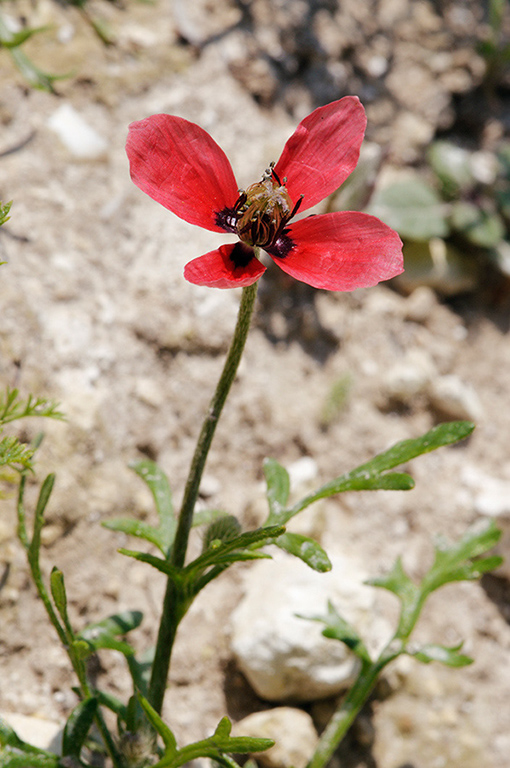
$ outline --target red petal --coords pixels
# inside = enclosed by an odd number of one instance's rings
[[[316,109],[302,121],[287,142],[280,158],[274,169],[280,179],[287,177],[286,185],[293,203],[297,202],[301,195],[305,196],[299,210],[306,210],[319,202],[339,187],[356,167],[366,125],[366,118],[364,109],[357,97],[347,96],[337,101]]]
[[[225,245],[191,261],[185,266],[184,273],[185,279],[194,284],[219,288],[232,288],[249,286],[259,279],[266,269],[257,259],[252,249],[240,242],[230,245]],[[242,250],[242,258],[247,262],[237,267],[232,256],[234,249],[237,251]],[[253,254],[250,259],[249,250]]]
[[[288,234],[294,245],[286,256],[274,259],[280,268],[290,275],[314,287],[339,291],[349,291],[358,288],[371,286],[395,276],[403,271],[402,243],[397,233],[373,216],[356,212],[337,212],[316,216],[310,216],[292,225]]]
[[[227,207],[232,207],[238,196],[238,189],[230,163],[224,152],[202,127],[181,118],[164,114],[158,114],[130,124],[126,148],[130,164],[131,178],[138,187],[152,198],[186,221],[213,231],[224,231],[216,224],[215,213]]]

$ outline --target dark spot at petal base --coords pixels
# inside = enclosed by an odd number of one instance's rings
[[[241,242],[237,242],[234,246],[230,256],[231,261],[233,262],[235,267],[246,267],[251,260],[255,257],[255,252],[251,247]]]

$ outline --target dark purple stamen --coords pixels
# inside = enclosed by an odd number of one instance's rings
[[[237,234],[237,223],[239,216],[235,208],[225,208],[215,214],[216,224],[226,231]]]

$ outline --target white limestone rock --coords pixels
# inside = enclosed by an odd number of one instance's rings
[[[367,577],[356,561],[343,557],[332,557],[333,570],[327,573],[318,573],[310,569],[301,561],[283,553],[276,553],[274,560],[258,562],[247,572],[244,597],[232,616],[231,647],[241,670],[259,696],[270,701],[311,701],[336,694],[349,686],[358,670],[358,660],[342,643],[322,637],[322,624],[295,616],[315,616],[326,614],[328,599],[332,602],[339,613],[355,626],[362,636],[375,627],[373,590],[362,583]]]
[[[62,742],[63,728],[59,723],[34,716],[28,716],[21,714],[2,711],[0,717],[14,729],[18,737],[36,747],[48,750],[60,756],[62,748]]]
[[[305,768],[318,743],[318,737],[311,716],[307,713],[300,709],[289,707],[276,707],[269,710],[253,713],[237,723],[233,727],[232,735],[238,737],[250,737],[269,738],[275,740],[275,746],[263,752],[255,753],[257,763],[268,768]]]
[[[70,104],[64,103],[49,117],[48,127],[56,134],[67,149],[75,158],[82,160],[96,160],[104,157],[107,153],[108,143]]]

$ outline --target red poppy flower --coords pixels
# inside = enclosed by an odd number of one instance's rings
[[[298,210],[303,211],[313,206],[338,188],[356,167],[366,125],[365,112],[357,97],[348,96],[315,110],[302,121],[288,141],[278,162],[268,169],[261,180],[244,190],[239,190],[228,158],[212,138],[199,126],[179,117],[159,114],[131,124],[126,147],[133,181],[141,190],[186,221],[213,231],[235,233],[240,238],[237,243],[222,246],[189,262],[184,269],[184,278],[195,284],[221,288],[247,286],[258,280],[266,269],[257,258],[258,248],[264,249],[286,273],[314,287],[332,290],[349,290],[373,285],[403,272],[402,244],[397,234],[375,217],[358,212],[338,212],[312,216],[290,223]]]

